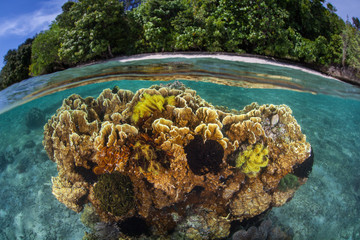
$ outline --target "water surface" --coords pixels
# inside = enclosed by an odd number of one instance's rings
[[[33,78],[12,86],[0,92],[0,187],[0,225],[0,239],[81,239],[87,228],[80,222],[80,216],[59,203],[51,193],[51,176],[57,176],[56,164],[50,161],[42,145],[43,131],[42,127],[61,105],[63,99],[75,92],[83,97],[91,96],[97,97],[104,88],[112,88],[116,85],[121,88],[133,91],[156,84],[163,84],[176,80],[197,91],[198,95],[215,105],[227,106],[229,108],[240,109],[253,102],[279,104],[286,104],[291,107],[294,115],[314,150],[315,164],[307,183],[300,188],[290,202],[279,208],[274,208],[268,216],[274,223],[291,232],[295,239],[360,239],[360,227],[358,217],[360,213],[360,159],[359,155],[360,143],[360,89],[327,77],[281,66],[205,58],[176,58],[120,62],[115,61],[72,69],[44,76]],[[27,115],[35,108],[40,109],[45,115],[43,122],[37,126],[27,124]]]

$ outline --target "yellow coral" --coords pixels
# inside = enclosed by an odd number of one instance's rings
[[[134,151],[133,158],[134,160],[138,160],[142,158],[147,159],[145,160],[150,161],[156,158],[156,154],[154,150],[149,144],[145,144],[145,142],[141,141],[137,141],[133,147]]]
[[[248,146],[247,150],[246,150],[236,158],[236,167],[241,168],[241,171],[246,174],[250,177],[255,177],[262,167],[266,167],[268,163],[269,159],[268,159],[267,155],[269,152],[267,147],[265,147],[261,144],[256,144],[254,148],[252,146]]]
[[[140,140],[136,142],[133,146],[133,159],[137,161],[137,165],[139,166],[139,171],[142,173],[149,173],[153,174],[158,175],[160,170],[162,169],[161,163],[156,161],[159,160],[155,150],[153,146],[146,143],[152,142],[152,140],[149,136],[145,134],[141,134],[140,137],[144,140]]]
[[[145,92],[139,102],[135,105],[134,110],[133,108],[132,120],[136,123],[138,122],[140,118],[148,117],[154,112],[158,111],[162,112],[164,109],[164,105],[168,104],[169,105],[175,105],[175,96],[169,96],[165,98],[161,95],[156,94],[152,95],[146,93]]]

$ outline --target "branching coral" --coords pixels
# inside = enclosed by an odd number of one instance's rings
[[[162,112],[164,109],[164,105],[168,104],[170,105],[174,105],[175,103],[175,96],[169,96],[164,98],[162,95],[154,94],[156,95],[150,95],[146,93],[145,92],[139,102],[135,105],[133,111],[132,120],[136,123],[140,120],[138,119],[149,117],[152,113],[157,111]]]
[[[236,166],[237,168],[241,168],[241,171],[248,175],[250,177],[255,177],[260,170],[261,168],[266,167],[269,161],[267,154],[269,153],[268,149],[261,144],[256,144],[254,147],[250,146],[237,157],[236,162]]]
[[[313,162],[311,147],[287,105],[260,105],[253,103],[236,112],[225,112],[215,107],[197,95],[195,90],[184,88],[171,88],[155,86],[147,89],[140,89],[135,93],[118,89],[113,90],[105,89],[96,100],[91,97],[84,99],[77,95],[73,95],[63,101],[63,105],[44,127],[44,146],[50,158],[56,162],[60,174],[53,178],[53,193],[58,200],[73,210],[79,212],[87,202],[92,204],[100,219],[110,226],[122,226],[131,219],[137,219],[149,227],[150,234],[159,235],[173,234],[174,240],[178,234],[191,238],[219,239],[228,237],[231,221],[241,221],[262,213],[272,206],[282,206],[294,195],[296,188],[284,192],[279,190],[279,182],[285,181],[287,174],[292,173],[297,176],[299,185],[305,183]],[[124,238],[129,233],[120,227]],[[194,225],[197,218],[201,220]]]

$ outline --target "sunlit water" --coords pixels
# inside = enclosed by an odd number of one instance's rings
[[[80,221],[80,216],[67,208],[55,199],[51,192],[51,176],[57,176],[56,164],[49,159],[42,147],[43,131],[42,127],[61,105],[63,99],[75,92],[83,97],[91,96],[97,97],[104,88],[112,88],[116,85],[121,88],[133,91],[156,84],[167,83],[174,80],[180,80],[188,87],[195,89],[200,96],[213,104],[239,109],[253,102],[279,104],[286,104],[291,107],[294,115],[314,150],[315,162],[312,173],[307,183],[300,188],[290,202],[279,208],[273,208],[269,216],[275,223],[293,234],[294,239],[360,239],[360,151],[360,89],[339,81],[295,69],[280,66],[205,58],[173,58],[169,59],[144,60],[123,62],[117,60],[100,64],[71,69],[50,75],[30,79],[0,92],[0,180],[0,239],[81,239],[86,229]],[[44,111],[45,120],[37,126],[27,124],[27,115],[34,107]]]

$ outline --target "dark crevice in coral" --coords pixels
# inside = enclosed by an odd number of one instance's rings
[[[169,207],[165,207],[160,210],[162,211],[158,211],[155,209],[149,213],[152,217],[151,219],[147,219],[148,221],[147,223],[153,233],[154,233],[154,231],[161,235],[165,234],[166,235],[170,235],[174,232],[177,225],[177,224],[174,220],[172,213],[176,212],[173,206]]]
[[[115,94],[117,94],[120,89],[119,86],[115,85],[112,89],[112,93]]]
[[[311,152],[309,157],[302,163],[300,164],[296,164],[293,168],[293,174],[298,177],[301,178],[308,178],[312,170],[312,169],[314,162],[314,157],[313,148],[311,148]]]
[[[128,218],[118,224],[119,227],[121,232],[130,237],[138,237],[144,234],[145,235],[150,235],[150,230],[145,220],[139,217],[130,217],[132,218]]]
[[[91,170],[95,165],[95,163],[89,161],[90,169],[86,169],[85,167],[77,166],[75,166],[75,172],[79,173],[84,179],[87,182],[91,184],[95,183],[98,179],[98,176]]]
[[[94,109],[90,108],[92,109],[88,109],[87,112],[88,113],[87,116],[87,121],[90,123],[92,123],[98,119],[98,116]],[[102,124],[98,123],[99,128],[102,126],[100,125]]]
[[[194,194],[200,194],[205,188],[201,186],[196,186],[191,190],[190,194],[196,193]]]
[[[100,108],[100,110],[101,111],[97,112],[100,120],[102,123],[104,121],[104,117],[106,112],[106,109],[104,108]]]
[[[170,163],[169,158],[165,151],[161,150],[156,150],[157,160],[159,163],[160,161],[161,166],[165,168],[166,169],[170,169]]]
[[[190,168],[194,174],[199,175],[203,175],[209,173],[217,174],[220,170],[220,166],[222,162],[222,159],[224,155],[224,150],[220,143],[214,140],[208,140],[204,142],[201,136],[197,135],[189,144],[185,146],[184,150],[187,155],[187,162]]]
[[[138,159],[136,163],[136,165],[140,167],[144,170],[147,171],[148,168],[150,163],[143,157],[142,157]]]
[[[228,124],[224,125],[222,129],[222,134],[223,132],[224,137],[228,137],[226,133],[226,132],[230,130],[230,128],[231,124]]]
[[[242,225],[241,227],[241,222],[238,220],[234,220],[236,221],[232,221],[230,227],[230,236],[237,231],[243,229]]]
[[[151,183],[145,178],[142,179],[145,184],[146,188],[146,189],[151,190],[154,188],[154,185]]]
[[[219,179],[220,182],[224,184],[228,183],[226,182],[232,179],[234,177],[232,176],[228,176],[226,179],[224,176],[220,176]]]
[[[88,194],[83,195],[81,198],[78,199],[77,203],[82,206],[86,204],[88,201],[87,197],[88,199]]]
[[[246,229],[246,230],[253,226],[258,227],[259,227],[262,222],[267,216],[270,213],[271,209],[269,209],[264,212],[258,215],[248,219],[246,219],[242,221],[237,221],[239,220],[233,221],[231,222],[230,233],[230,235],[239,230]]]
[[[227,163],[228,164],[233,167],[237,166],[236,165],[236,160],[239,155],[240,150],[239,152],[239,150],[235,150],[234,152],[229,155],[226,161]]]

